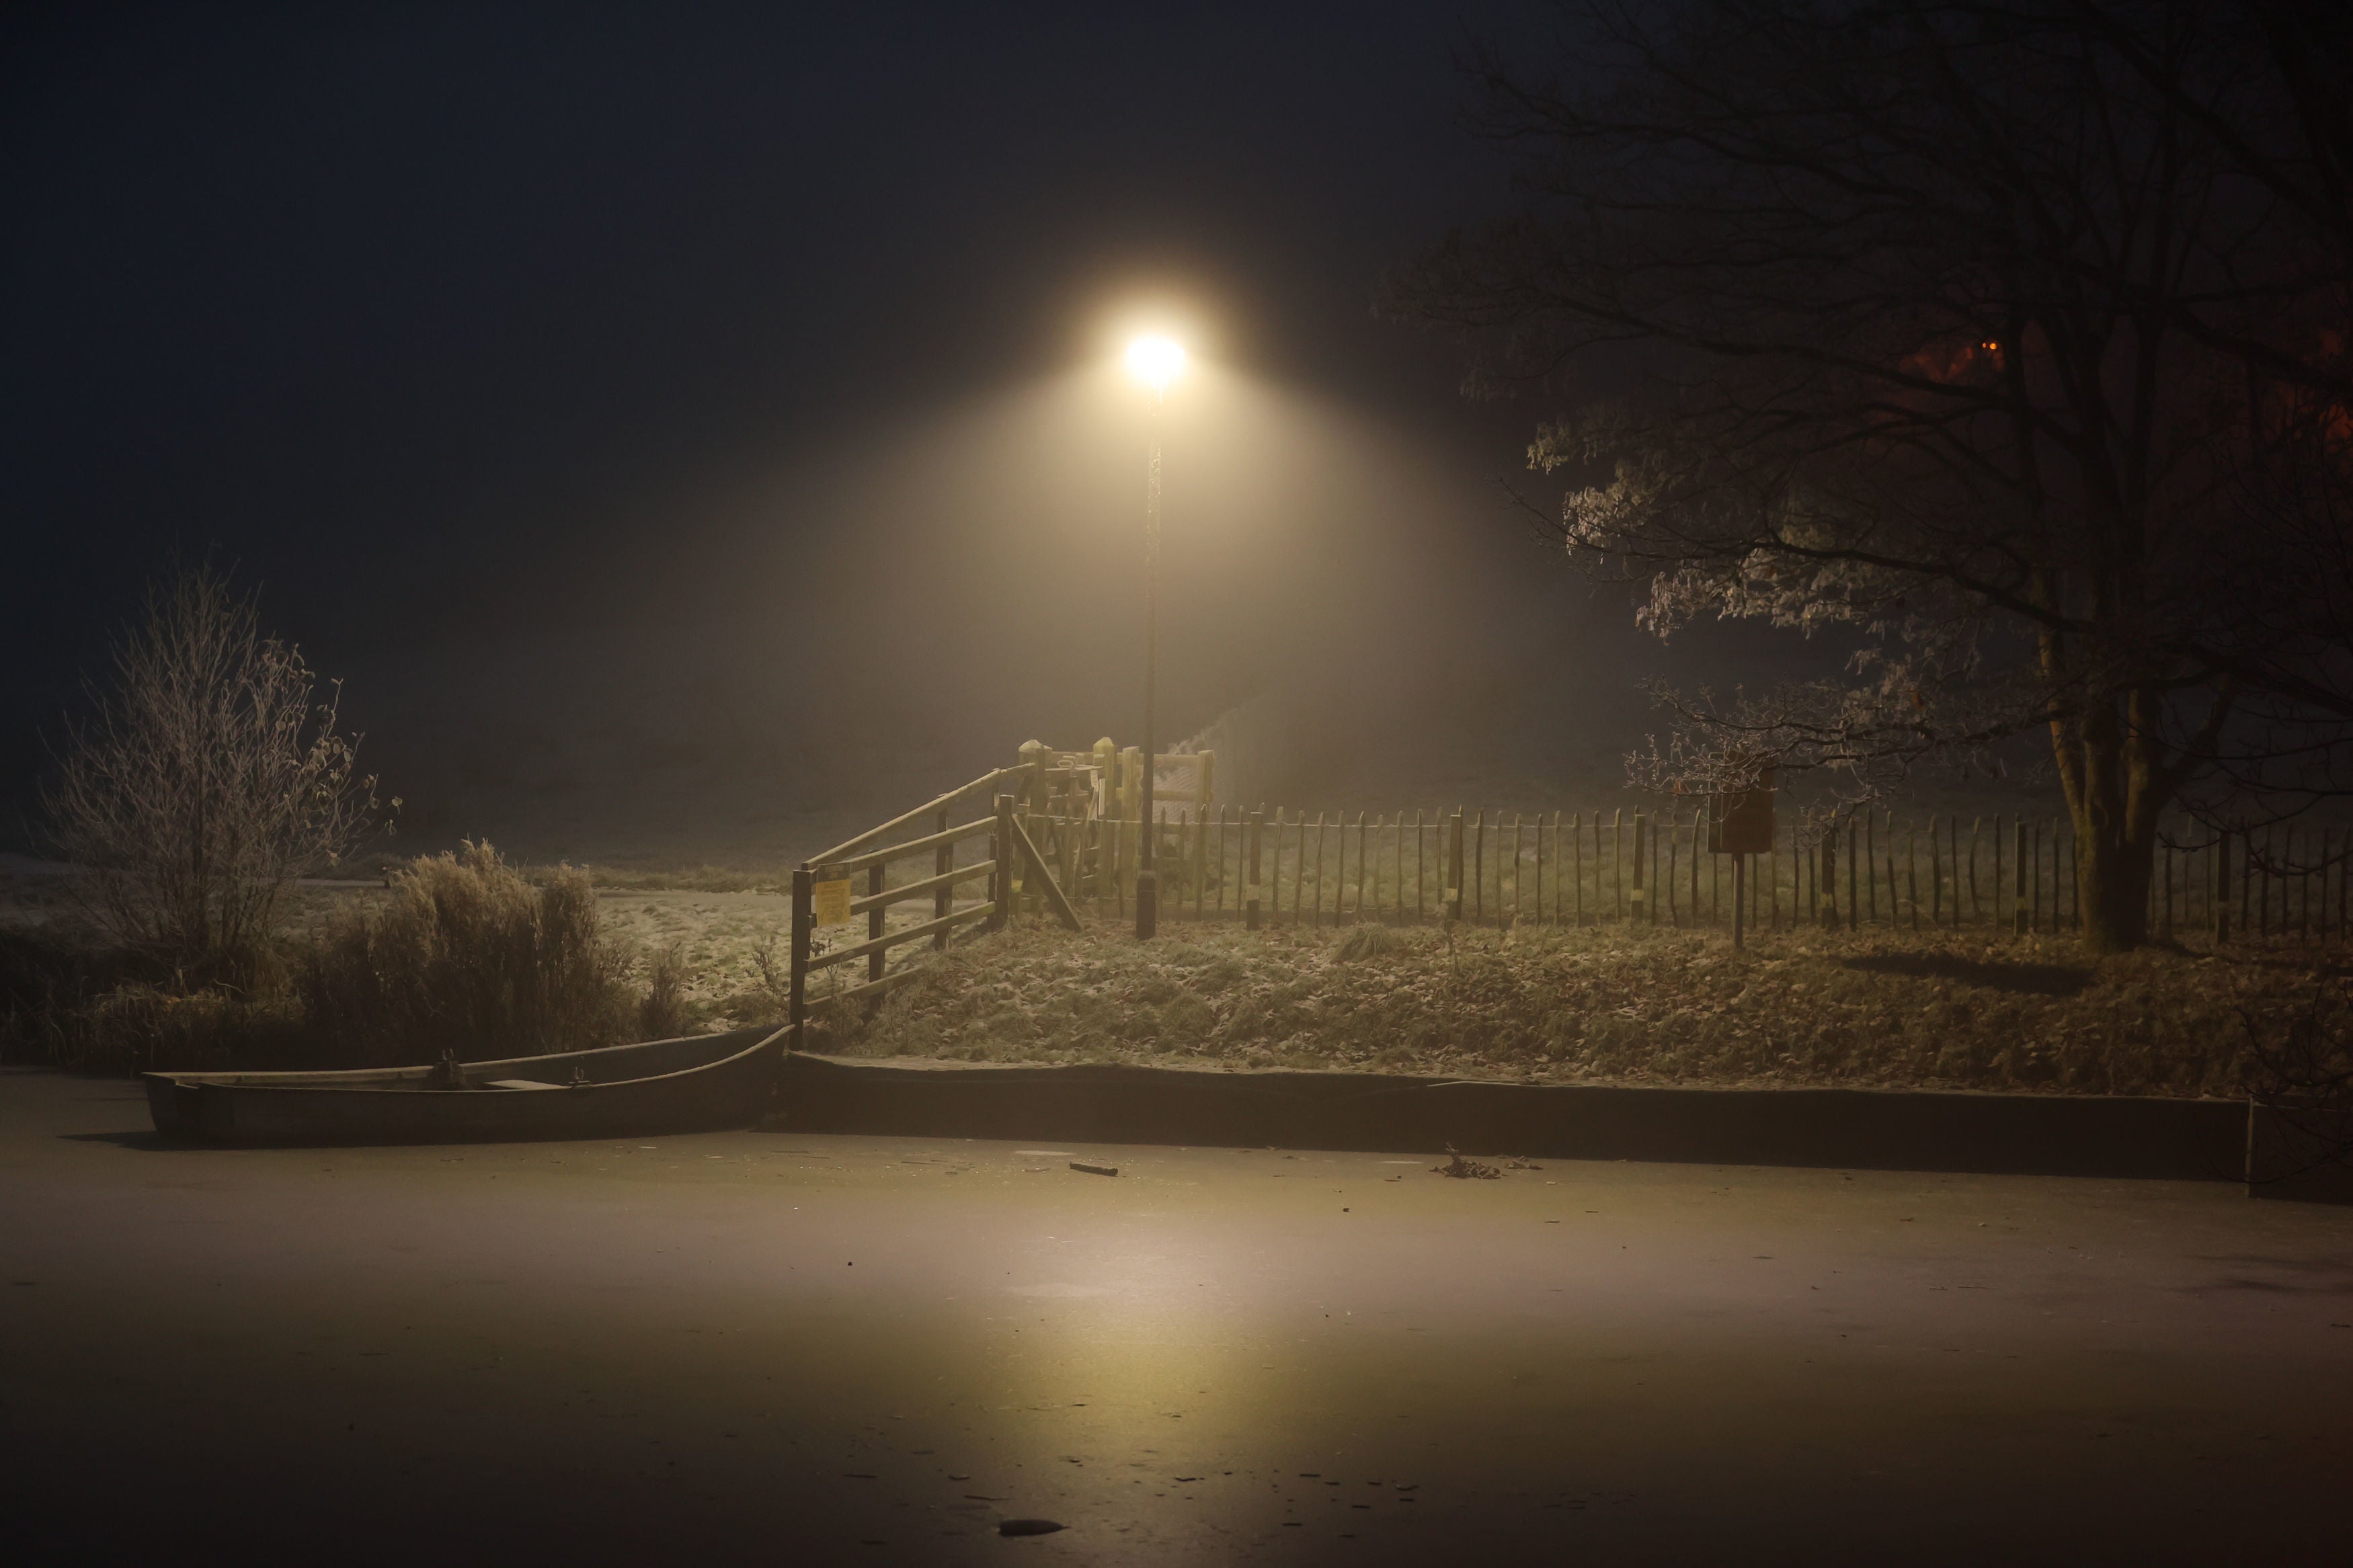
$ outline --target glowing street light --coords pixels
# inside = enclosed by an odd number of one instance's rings
[[[1156,395],[1164,395],[1168,384],[1181,374],[1187,363],[1186,352],[1181,345],[1166,337],[1145,336],[1134,341],[1127,351],[1126,361],[1132,374],[1153,387]]]
[[[1139,862],[1136,889],[1136,933],[1139,939],[1152,938],[1156,932],[1156,900],[1155,785],[1156,768],[1155,704],[1157,583],[1161,521],[1161,470],[1160,429],[1167,386],[1183,372],[1187,358],[1184,347],[1167,337],[1145,336],[1134,340],[1127,350],[1126,362],[1131,373],[1152,388],[1145,518],[1145,664]]]

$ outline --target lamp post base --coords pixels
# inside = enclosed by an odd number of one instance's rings
[[[1156,934],[1157,900],[1156,873],[1151,870],[1138,871],[1135,883],[1136,937],[1149,940]]]

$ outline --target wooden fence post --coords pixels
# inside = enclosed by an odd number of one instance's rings
[[[879,941],[885,933],[888,907],[878,904],[868,911],[868,941]],[[878,950],[867,955],[868,982],[880,981],[883,976],[888,954],[886,951]],[[870,897],[881,894],[885,889],[885,864],[878,861],[869,868],[867,892]]]
[[[2047,863],[2051,870],[2049,881],[2051,923],[2048,928],[2050,934],[2056,934],[2060,928],[2060,888],[2057,871],[2058,837],[2056,819],[2046,818],[2035,825],[2034,868],[2031,889],[2033,904],[2031,927],[2038,931],[2044,931],[2043,919],[2044,869]],[[2043,853],[2047,842],[2051,858],[2046,863]]]
[[[1265,918],[1268,923],[1279,926],[1281,922],[1281,872],[1282,854],[1283,813],[1281,807],[1275,807],[1271,818],[1265,816],[1265,808],[1262,805],[1260,810],[1263,823],[1262,837],[1265,870],[1263,882]]]
[[[1045,768],[1049,750],[1039,742],[1033,740],[1019,746],[1018,765],[1023,773],[1018,790],[1021,810],[1032,816],[1045,809]]]
[[[2275,836],[2274,830],[2266,829],[2263,850],[2259,857],[2250,857],[2250,864],[2258,867],[2255,931],[2258,936],[2268,938],[2272,933],[2271,910],[2273,885],[2276,862],[2274,848]]]
[[[2164,939],[2170,940],[2173,935],[2173,848],[2170,844],[2161,841],[2159,847],[2159,869],[2161,896],[2158,911],[2159,933]]]
[[[1927,923],[1936,927],[1944,923],[1944,856],[1936,852],[1936,818],[1927,818]]]
[[[1909,909],[1911,928],[1916,934],[1920,924],[1920,909],[1917,857],[1917,827],[1908,825],[1905,837],[1905,902]]]
[[[1546,826],[1543,814],[1537,813],[1534,822],[1535,847],[1532,868],[1535,896],[1534,902],[1535,908],[1534,918],[1539,925],[1546,923]],[[1556,862],[1554,879],[1556,892],[1557,867]],[[1556,828],[1554,836],[1556,850],[1557,847]]]
[[[2070,909],[2069,929],[2080,931],[2083,925],[2080,882],[2080,834],[2071,823],[2065,863]]]
[[[1207,806],[1197,804],[1192,816],[1193,851],[1190,864],[1193,920],[1199,921],[1203,915],[1203,900],[1207,885],[1207,845],[1209,834],[1209,814]]]
[[[1861,906],[1858,899],[1857,825],[1851,817],[1848,821],[1846,925],[1850,932],[1858,931],[1861,921]]]
[[[1722,878],[1723,855],[1711,851],[1706,857],[1709,868],[1709,882],[1707,923],[1711,928],[1721,923],[1724,905]],[[1702,831],[1713,834],[1713,802],[1704,802],[1695,814],[1695,832]]]
[[[1462,920],[1463,892],[1464,824],[1462,811],[1459,806],[1447,821],[1448,834],[1447,861],[1448,885],[1442,891],[1441,902],[1444,918],[1459,922]]]
[[[1423,808],[1417,808],[1414,815],[1414,919],[1418,924],[1426,921],[1425,863],[1425,827]]]
[[[1252,931],[1260,931],[1261,922],[1261,850],[1265,813],[1262,807],[1250,813],[1245,826],[1244,853],[1247,857],[1247,873],[1244,883],[1246,929]]]
[[[1345,812],[1335,812],[1335,819],[1338,831],[1338,852],[1335,870],[1334,921],[1335,925],[1345,923],[1347,912],[1348,883],[1346,858],[1348,826]]]
[[[2042,858],[2041,855],[2042,825],[2038,823],[2033,825],[2028,857],[2027,900],[2028,915],[2027,930],[2039,933],[2041,927]]]
[[[1701,915],[1700,876],[1701,863],[1705,855],[1701,810],[1695,805],[1689,825],[1691,855],[1688,879],[1688,896],[1691,926],[1695,930],[1704,923]]]
[[[1510,902],[1508,920],[1515,927],[1523,917],[1524,890],[1522,884],[1523,818],[1521,814],[1514,813],[1510,837],[1511,848]],[[1498,871],[1498,924],[1502,925],[1505,917],[1503,907],[1504,879]],[[1499,830],[1499,860],[1501,854],[1501,835]]]
[[[1469,826],[1468,861],[1470,920],[1472,924],[1483,923],[1485,910],[1484,871],[1485,868],[1485,813],[1483,809],[1472,815]]]
[[[814,927],[813,911],[813,868],[805,863],[795,869],[792,878],[788,1000],[788,1021],[791,1030],[789,1048],[800,1048],[804,1043],[807,974]]]
[[[1111,736],[1098,738],[1092,748],[1092,764],[1095,770],[1097,795],[1094,811],[1099,817],[1115,816],[1118,789],[1118,748]]]
[[[1744,949],[1747,902],[1746,868],[1748,857],[1743,854],[1735,854],[1733,858],[1733,873],[1732,944],[1735,952]]]
[[[1992,843],[1992,883],[1995,922],[2000,923],[2003,912],[2002,906],[2007,884],[2005,880],[2003,868],[2003,853],[2005,842],[2001,815],[1997,813],[1993,818]]]
[[[1583,892],[1582,855],[1584,825],[1582,813],[1572,813],[1570,826],[1570,871],[1572,923],[1581,927],[1583,923]],[[1598,826],[1596,830],[1598,845]]]
[[[1804,876],[1804,858],[1801,847],[1799,825],[1793,816],[1788,826],[1788,838],[1790,848],[1790,884],[1791,902],[1789,929],[1793,931],[1799,928],[1801,921],[1801,885]],[[1777,892],[1776,913],[1778,925],[1778,877],[1776,883]]]
[[[990,881],[994,910],[989,924],[992,930],[1005,930],[1012,924],[1014,895],[1013,875],[1016,854],[1013,828],[1014,795],[1001,793],[995,797],[995,822],[990,843],[995,869]]]
[[[1661,884],[1659,815],[1654,813],[1651,816],[1646,886],[1651,894],[1646,901],[1649,923],[1656,925],[1658,910],[1657,891]]]
[[[1663,816],[1667,857],[1667,866],[1662,884],[1666,893],[1668,922],[1671,928],[1680,928],[1681,917],[1677,902],[1677,895],[1680,868],[1679,852],[1680,846],[1679,826],[1672,812]]]
[[[1637,808],[1633,821],[1633,851],[1629,904],[1630,918],[1636,923],[1643,922],[1648,915],[1645,876],[1648,820],[1644,812]]]
[[[1227,846],[1231,846],[1232,871],[1231,879],[1233,910],[1238,920],[1244,915],[1249,886],[1248,846],[1250,837],[1250,814],[1235,803],[1223,809],[1228,824],[1221,836],[1220,876],[1225,877],[1223,854]],[[1221,887],[1219,908],[1224,909],[1225,892]]]
[[[1119,818],[1122,824],[1118,883],[1121,912],[1124,913],[1134,891],[1136,868],[1140,866],[1143,824],[1141,819],[1142,755],[1138,747],[1126,747],[1120,753],[1121,773]]]
[[[1623,807],[1613,809],[1611,834],[1611,920],[1621,922],[1626,917],[1624,863],[1624,832]]]
[[[1303,924],[1308,915],[1308,815],[1303,805],[1298,817],[1291,826],[1296,828],[1296,848],[1292,848],[1292,924]]]
[[[942,843],[934,853],[934,875],[944,876],[955,869],[956,848],[954,843]],[[953,912],[955,891],[954,884],[944,884],[934,892],[934,919],[944,919]],[[938,813],[936,832],[946,833],[953,826],[950,809],[944,808]],[[931,944],[935,951],[944,950],[949,933],[944,929],[934,936]]]
[[[1820,868],[1818,883],[1827,892],[1827,901],[1822,909],[1823,922],[1827,930],[1835,931],[1841,923],[1837,899],[1837,848],[1835,839],[1835,821],[1825,834],[1820,848]]]
[[[1878,863],[1875,843],[1875,826],[1870,808],[1866,805],[1862,823],[1866,863],[1864,885],[1869,902],[1869,918],[1875,925],[1878,921],[1877,900]]]
[[[1599,924],[1604,920],[1605,887],[1602,819],[1598,809],[1590,815],[1591,841],[1594,858],[1594,906],[1593,923]]]
[[[1971,922],[1982,923],[1982,910],[1978,876],[1978,849],[1983,818],[1973,818],[1968,879]]]
[[[1354,901],[1344,913],[1347,918],[1361,921],[1364,914],[1366,882],[1367,847],[1366,815],[1360,810],[1356,816],[1355,827],[1358,851],[1357,863],[1353,887]],[[1349,903],[1352,886],[1346,873],[1345,863],[1346,840],[1349,835],[1349,826],[1344,816],[1340,827],[1342,845],[1339,902]]]
[[[2010,879],[2012,884],[2010,906],[2010,936],[2026,936],[2026,817],[2010,822],[2010,829],[2017,839],[2017,847],[2010,857]]]
[[[1324,879],[1323,874],[1326,836],[1324,812],[1318,811],[1314,824],[1314,871],[1310,921],[1311,925],[1319,926],[1323,923]],[[1305,837],[1303,833],[1302,871],[1304,879]]]
[[[1297,926],[1307,919],[1305,904],[1309,889],[1307,860],[1309,833],[1306,815],[1303,808],[1293,823],[1294,839],[1292,917],[1293,925]]]
[[[1527,914],[1527,920],[1535,920],[1539,926],[1544,923],[1544,815],[1539,811],[1533,825],[1536,833],[1536,852],[1527,859],[1527,871],[1536,883],[1536,907],[1534,914]]]

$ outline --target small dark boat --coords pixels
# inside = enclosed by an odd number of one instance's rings
[[[582,1139],[744,1128],[769,1109],[789,1027],[756,1028],[526,1058],[375,1069],[282,1072],[150,1072],[144,1075],[153,1125],[164,1137],[211,1143],[356,1144]]]

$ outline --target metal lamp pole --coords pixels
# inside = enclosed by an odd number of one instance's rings
[[[1145,648],[1139,862],[1136,888],[1136,936],[1142,940],[1155,936],[1157,910],[1155,789],[1155,771],[1156,621],[1162,497],[1160,436],[1166,385],[1155,384],[1150,409],[1145,542]]]

